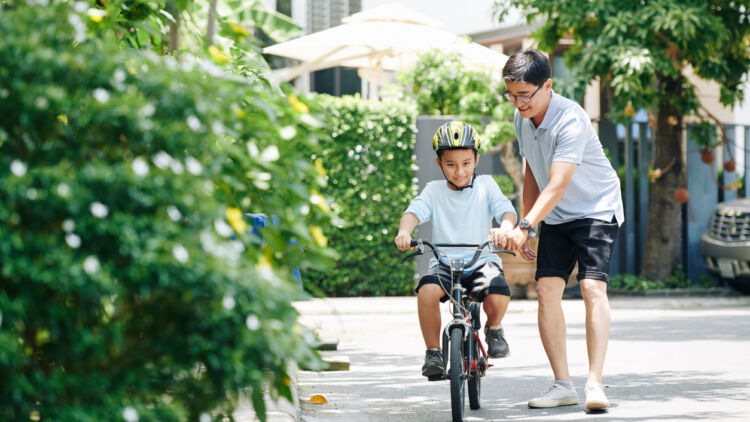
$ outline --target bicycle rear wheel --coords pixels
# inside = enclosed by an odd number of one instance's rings
[[[463,422],[464,400],[465,396],[464,389],[465,382],[464,357],[463,328],[457,326],[450,329],[450,361],[449,376],[451,388],[451,396],[452,422]]]
[[[468,390],[469,401],[470,409],[475,410],[480,408],[481,382],[481,370],[480,366],[484,363],[481,363],[481,354],[476,340],[471,336],[470,346],[472,350],[471,354],[474,363],[468,363],[469,367]]]

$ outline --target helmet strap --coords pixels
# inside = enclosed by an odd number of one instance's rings
[[[471,181],[469,184],[463,187],[459,187],[449,180],[443,171],[444,176],[448,184],[452,186],[459,191],[463,191],[465,189],[474,187],[473,186],[473,184],[476,178],[476,172],[473,173]]]

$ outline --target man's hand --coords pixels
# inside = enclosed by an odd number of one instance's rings
[[[537,255],[530,246],[530,243],[528,239],[527,240],[520,249],[520,253],[522,258],[527,261],[530,261],[536,259]]]
[[[501,226],[500,228],[492,228],[489,234],[488,239],[492,241],[496,248],[504,249],[508,249],[510,247],[509,242],[507,237],[510,229]]]
[[[409,249],[416,249],[416,247],[412,247],[410,246],[412,239],[409,233],[399,232],[395,238],[394,241],[397,248],[402,251]]]
[[[507,249],[518,252],[528,243],[528,232],[520,227],[514,227],[507,235],[508,245]]]

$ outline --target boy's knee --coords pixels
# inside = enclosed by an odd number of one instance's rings
[[[445,294],[441,287],[438,284],[428,283],[421,286],[418,291],[418,298],[422,301],[432,301],[439,302],[440,298]]]

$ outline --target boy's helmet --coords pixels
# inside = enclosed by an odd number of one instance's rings
[[[459,121],[451,121],[440,126],[433,137],[433,148],[435,152],[447,149],[458,148],[471,148],[475,150],[479,150],[480,140],[478,134],[474,128],[467,123]]]

